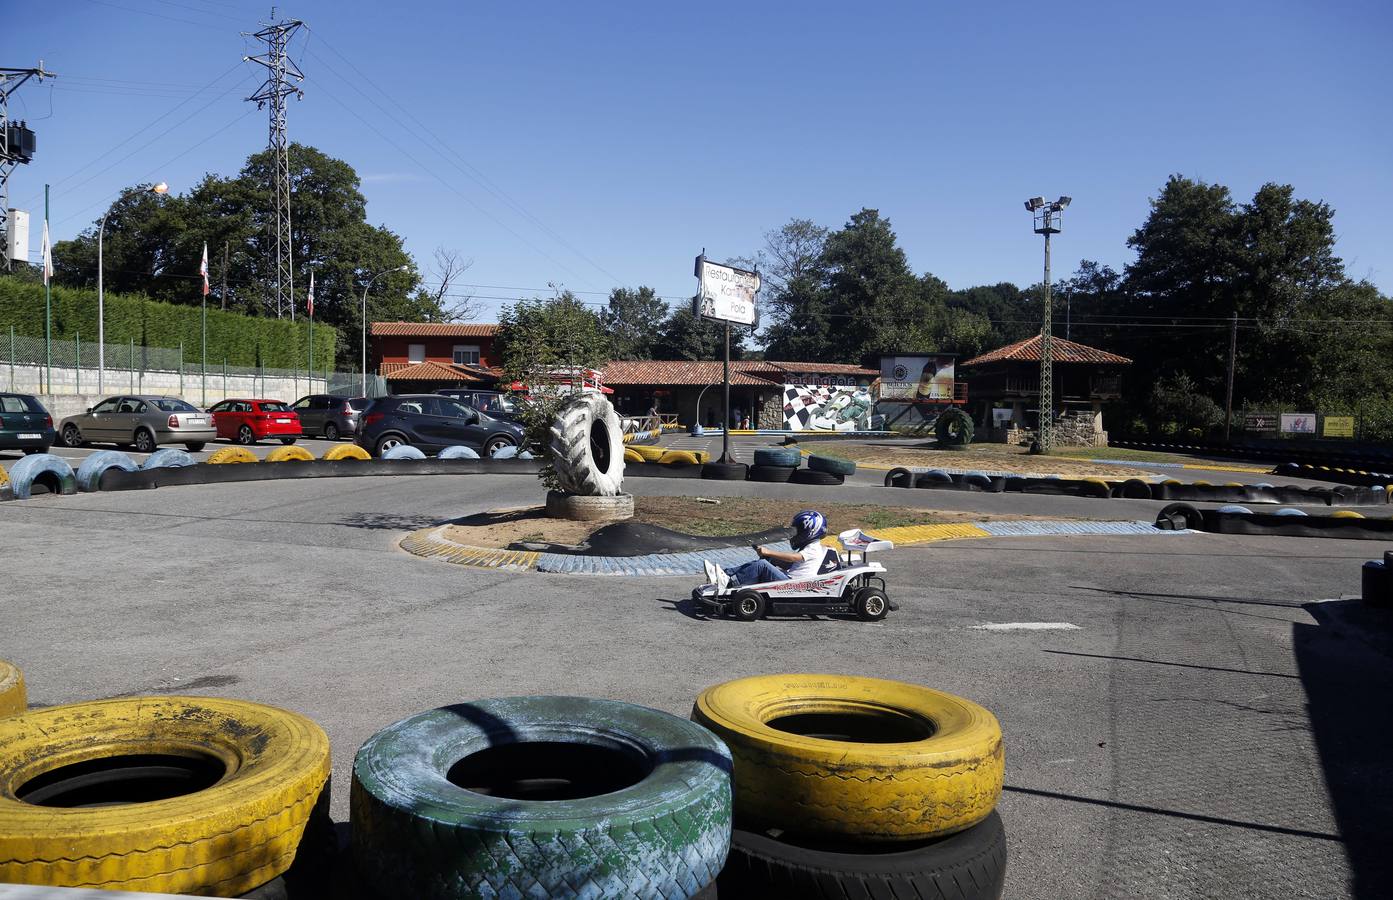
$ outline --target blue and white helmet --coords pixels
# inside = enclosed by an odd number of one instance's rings
[[[813,510],[804,510],[796,514],[791,521],[791,527],[795,530],[797,538],[806,542],[818,539],[826,533],[826,519],[820,512]]]

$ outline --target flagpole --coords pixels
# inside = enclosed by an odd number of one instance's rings
[[[206,280],[202,298],[201,322],[202,342],[202,407],[207,407],[207,332],[206,325],[207,297]]]
[[[307,387],[312,393],[312,381],[314,372],[313,349],[313,321],[314,317],[313,300],[313,272],[311,271],[308,314],[309,320],[309,357],[307,381]],[[327,391],[327,379],[326,381],[326,393]]]
[[[51,257],[51,236],[49,230],[49,194],[50,186],[45,183],[45,208],[44,231],[45,238],[44,257],[41,263],[44,274],[45,296],[45,340],[46,362],[46,392],[51,394],[51,277],[48,272],[48,268]]]

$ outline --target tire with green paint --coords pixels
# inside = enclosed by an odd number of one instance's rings
[[[753,456],[754,465],[763,466],[773,466],[795,468],[801,464],[801,454],[796,447],[769,447],[755,449]]]
[[[835,457],[814,455],[808,458],[807,467],[815,471],[844,476],[854,474],[856,470],[855,462]]]
[[[78,489],[84,492],[98,492],[101,478],[106,471],[113,468],[128,472],[138,470],[139,466],[126,454],[119,451],[100,450],[83,459],[76,472],[75,477]]]
[[[36,484],[43,487],[50,493],[69,495],[77,492],[76,476],[71,466],[65,459],[52,454],[44,453],[24,456],[12,465],[8,474],[11,494],[14,499],[29,499]]]
[[[946,447],[962,447],[970,444],[973,438],[974,428],[971,417],[961,410],[954,408],[940,414],[935,424],[935,434],[939,445]]]
[[[477,896],[524,897],[689,898],[711,884],[725,863],[731,832],[731,758],[726,746],[706,729],[663,712],[609,700],[537,696],[482,700],[425,711],[381,730],[362,746],[355,757],[351,795],[352,845],[365,886],[385,896],[445,900]]]

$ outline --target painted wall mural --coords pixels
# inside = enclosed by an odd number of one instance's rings
[[[884,417],[873,413],[874,403],[868,386],[845,385],[841,386],[810,384],[784,384],[784,428],[793,431],[857,431],[878,430]]]

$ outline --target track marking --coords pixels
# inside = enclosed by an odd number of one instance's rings
[[[1081,630],[1080,626],[1065,622],[1014,622],[1010,623],[987,623],[971,627],[973,630],[996,631],[1034,631],[1057,630]]]

